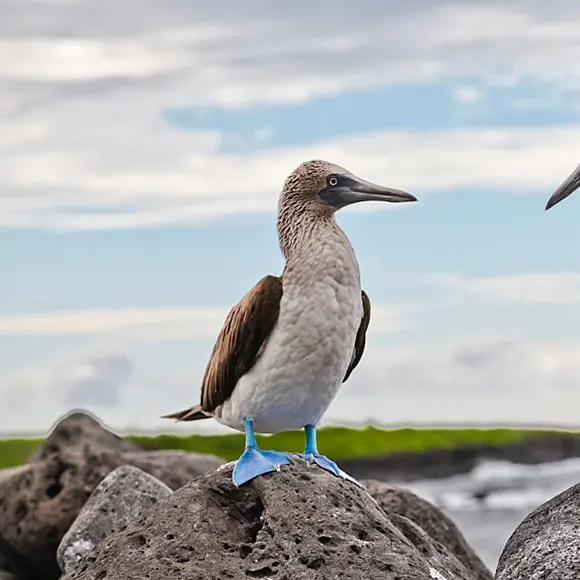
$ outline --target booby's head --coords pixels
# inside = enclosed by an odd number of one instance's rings
[[[546,205],[545,210],[549,209],[569,196],[577,189],[580,187],[580,164],[557,188],[549,199]]]
[[[308,206],[320,208],[324,207],[332,212],[336,211],[348,205],[365,201],[381,201],[395,203],[418,201],[413,195],[404,191],[375,184],[356,176],[344,168],[332,163],[321,160],[312,160],[303,163],[294,170],[286,180],[281,198],[281,203],[288,199],[295,202],[299,201]]]

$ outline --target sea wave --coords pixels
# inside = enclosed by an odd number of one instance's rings
[[[447,478],[418,481],[405,485],[419,495],[444,509],[453,510],[513,510],[532,509],[574,484],[580,482],[580,459],[576,458],[557,462],[534,465],[526,465],[502,461],[483,461],[468,473]]]

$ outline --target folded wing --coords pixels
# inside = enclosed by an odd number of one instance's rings
[[[354,350],[351,361],[344,378],[342,382],[344,383],[359,363],[363,355],[366,343],[366,334],[370,321],[371,307],[368,295],[362,289],[361,294],[363,309],[363,315],[355,340]]]

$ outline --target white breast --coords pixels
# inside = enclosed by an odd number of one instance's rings
[[[308,424],[317,424],[338,392],[353,355],[355,339],[362,317],[362,305],[359,270],[354,252],[343,232],[337,227],[327,234],[325,241],[317,240],[316,251],[305,252],[288,266],[283,279],[284,284],[279,319],[262,355],[252,370],[239,380],[232,396],[214,415],[217,420],[235,429],[243,430],[242,418],[253,418],[255,431],[266,433],[298,429]]]

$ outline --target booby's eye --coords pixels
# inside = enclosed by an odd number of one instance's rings
[[[332,175],[328,177],[328,185],[333,187],[337,185],[338,185],[338,179],[336,176]]]

